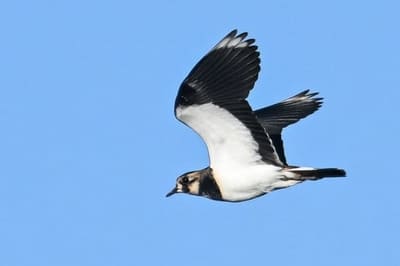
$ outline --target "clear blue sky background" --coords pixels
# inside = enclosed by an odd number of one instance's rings
[[[0,8],[0,266],[45,265],[334,265],[399,265],[400,258],[399,135],[400,62],[399,5],[396,1],[305,1],[143,1],[141,5],[133,1],[2,1]],[[221,38],[235,27],[257,39],[262,61],[261,75],[249,100],[254,107],[262,107],[309,88],[326,98],[320,111],[286,130],[284,136],[288,160],[291,164],[325,167],[344,167],[349,177],[306,183],[247,202],[236,204],[211,201],[203,198],[180,195],[166,199],[163,195],[170,190],[181,173],[208,166],[207,151],[200,138],[173,117],[173,105],[178,86],[194,64]]]

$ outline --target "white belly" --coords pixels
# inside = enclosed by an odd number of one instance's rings
[[[298,183],[301,181],[287,180],[283,181],[282,178],[287,177],[290,173],[281,170],[282,168],[277,166],[260,163],[262,164],[257,164],[240,169],[236,168],[224,169],[219,169],[219,171],[213,171],[214,177],[220,189],[223,199],[229,201],[242,201],[251,199],[263,195],[276,189],[288,187]]]

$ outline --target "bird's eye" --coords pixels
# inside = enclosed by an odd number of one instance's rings
[[[187,178],[186,176],[182,178],[182,182],[183,184],[187,184],[189,181],[188,176]]]

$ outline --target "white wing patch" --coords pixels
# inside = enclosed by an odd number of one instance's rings
[[[199,134],[207,145],[210,161],[210,166],[217,171],[225,169],[227,167],[237,168],[238,167],[242,168],[260,161],[262,159],[258,151],[258,145],[252,136],[250,130],[246,127],[234,116],[230,112],[211,103],[199,105],[193,105],[185,107],[180,106],[176,110],[176,114],[177,118],[186,124]]]

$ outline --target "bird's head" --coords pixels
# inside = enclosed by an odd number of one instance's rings
[[[177,193],[185,193],[195,195],[200,195],[200,184],[201,172],[199,171],[193,171],[184,174],[178,177],[176,181],[176,186],[165,196],[168,197]]]

